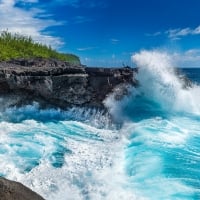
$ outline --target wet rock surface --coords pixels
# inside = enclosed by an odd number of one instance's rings
[[[37,194],[20,183],[13,181],[8,180],[0,177],[0,199],[3,200],[44,200],[44,198],[43,198]]]

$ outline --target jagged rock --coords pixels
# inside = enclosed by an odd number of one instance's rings
[[[88,90],[91,91],[91,102],[90,100],[91,105],[97,106],[102,104],[103,100],[105,99],[107,95],[114,91],[114,90],[118,85],[122,90],[122,85],[124,86],[129,84],[133,85],[137,85],[137,81],[134,78],[134,70],[131,68],[126,67],[124,68],[92,68],[88,67],[85,69],[88,76]],[[126,90],[126,87],[123,87],[124,90]]]
[[[9,93],[19,95],[24,99],[36,100],[38,101],[42,100],[54,105],[62,107],[73,106],[73,105],[80,106],[86,105],[87,106],[103,106],[103,101],[110,92],[112,92],[115,87],[121,84],[129,84],[136,85],[137,81],[133,78],[134,70],[128,67],[122,68],[93,68],[85,67],[79,64],[71,64],[67,62],[59,61],[52,59],[46,59],[39,58],[35,59],[17,59],[6,62],[0,62],[0,94],[4,95]]]
[[[31,190],[20,183],[13,181],[8,180],[0,177],[0,199],[3,200],[45,200],[41,196]]]

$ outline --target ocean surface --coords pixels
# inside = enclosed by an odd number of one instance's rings
[[[132,56],[133,62],[140,68],[137,77],[140,83],[139,88],[129,88],[130,95],[120,101],[116,101],[113,94],[106,99],[105,104],[113,117],[96,110],[73,108],[66,111],[55,109],[41,109],[37,103],[18,108],[14,107],[0,110],[0,175],[9,179],[21,182],[43,196],[46,200],[179,200],[200,200],[200,69],[182,69],[183,73],[193,81],[192,86],[188,87],[184,82],[174,71],[174,64],[170,55],[155,51],[143,51]],[[3,96],[0,100],[2,105],[6,103]]]

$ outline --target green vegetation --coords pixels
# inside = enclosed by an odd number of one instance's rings
[[[45,58],[52,58],[60,60],[65,61],[76,63],[80,63],[80,62],[79,58],[75,55],[71,54],[66,54],[57,52],[57,51],[52,49],[51,46],[49,46],[39,43],[34,42],[32,38],[30,37],[23,36],[19,34],[12,34],[7,31],[3,31],[0,35],[0,61],[4,61],[9,60],[15,58],[38,58],[36,57]]]

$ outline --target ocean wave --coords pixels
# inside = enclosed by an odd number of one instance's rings
[[[194,84],[189,87],[184,87],[183,79],[179,78],[173,68],[173,61],[169,54],[156,51],[141,51],[132,57],[138,68],[137,78],[140,84],[138,88],[129,88],[128,95],[118,102],[113,93],[104,101],[109,113],[96,109],[80,108],[76,107],[66,110],[51,108],[42,109],[38,103],[20,107],[7,107],[1,111],[0,119],[0,175],[23,183],[49,200],[53,199],[66,200],[98,200],[102,199],[113,200],[145,200],[170,199],[199,199],[200,195],[199,169],[200,159],[199,149],[200,129],[199,125],[200,117],[200,87]]]

